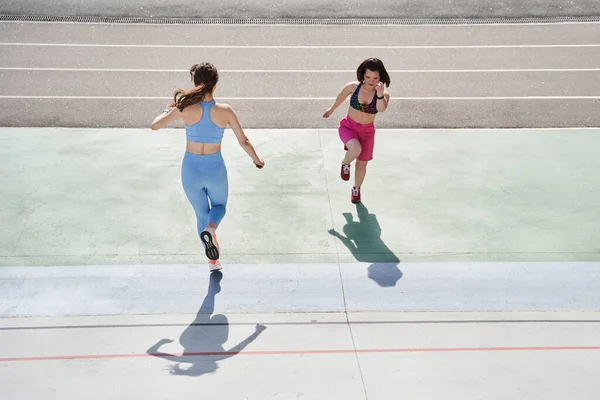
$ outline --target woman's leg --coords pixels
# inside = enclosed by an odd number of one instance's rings
[[[345,156],[343,160],[344,163],[349,165],[350,164],[359,156],[362,150],[362,147],[358,139],[352,139],[345,143],[345,145],[347,149]]]
[[[341,172],[340,172],[342,180],[347,181],[350,179],[350,164],[358,157],[362,150],[357,134],[354,132],[352,122],[346,115],[340,122],[338,128],[339,136],[344,146],[345,154],[341,166]]]
[[[228,198],[228,176],[226,167],[224,162],[214,166],[207,184],[207,191],[211,206],[208,217],[208,224],[215,229],[218,227],[225,215]]]
[[[361,137],[360,142],[362,147],[362,151],[357,158],[355,166],[355,184],[352,190],[351,199],[353,203],[361,203],[361,187],[364,181],[366,175],[367,163],[373,158],[374,140],[374,128],[371,133],[370,129]]]
[[[368,161],[364,161],[358,160],[356,161],[355,170],[355,186],[356,188],[360,188],[363,184],[366,173],[366,170]]]
[[[206,178],[206,183],[207,195],[210,202],[210,208],[207,219],[207,224],[204,230],[201,234],[201,238],[206,248],[207,257],[211,260],[217,261],[220,255],[220,250],[216,234],[216,230],[226,213],[226,208],[228,197],[228,182],[227,169],[222,158],[217,162],[210,165],[210,173]],[[220,264],[217,266],[220,268]]]
[[[202,172],[197,164],[196,160],[193,155],[188,155],[187,152],[183,159],[181,176],[183,188],[187,198],[192,206],[196,216],[197,222],[197,231],[199,235],[201,234],[208,222],[209,210],[209,203],[206,190],[203,185]]]

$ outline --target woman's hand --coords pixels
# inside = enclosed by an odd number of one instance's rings
[[[263,160],[262,159],[258,159],[258,163],[257,161],[254,161],[255,166],[259,169],[262,169],[263,168],[265,164]]]
[[[158,130],[164,127],[173,122],[181,117],[182,113],[175,107],[170,104],[152,121],[151,128],[153,130]]]
[[[334,111],[330,108],[323,114],[323,118],[328,118],[333,112]]]
[[[381,98],[382,97],[384,96],[384,83],[382,82],[378,82],[375,88],[376,89],[377,97]]]

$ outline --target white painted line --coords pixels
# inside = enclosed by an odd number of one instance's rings
[[[186,45],[164,44],[149,44],[145,45],[137,44],[96,44],[74,43],[36,43],[14,42],[1,42],[0,46],[26,46],[49,47],[96,47],[119,48],[183,48],[200,49],[204,48],[209,49],[473,49],[496,48],[593,48],[600,47],[600,44],[564,44],[542,45],[537,44],[527,45],[463,45],[431,46],[378,46],[374,45],[366,46],[329,46],[323,45],[301,46],[296,45],[292,46],[280,45]]]
[[[596,25],[600,23],[593,21],[554,21],[552,22],[496,22],[492,24],[484,22],[478,22],[447,24],[440,24],[424,22],[420,24],[398,25],[383,24],[363,25],[352,25],[352,28],[371,29],[374,27],[382,28],[415,28],[424,27],[447,28],[457,28],[468,26],[486,27],[505,26],[534,26],[571,25]],[[264,27],[293,28],[299,27],[303,28],[308,27],[313,28],[342,27],[345,25],[319,25],[307,24],[301,25],[281,23],[276,23],[262,24],[258,23],[254,24],[229,24],[193,25],[185,25],[187,29],[194,27],[206,28],[238,26],[249,27],[259,26]],[[114,26],[115,22],[90,22],[68,21],[0,21],[0,24],[17,24],[70,25],[109,25]],[[149,23],[133,22],[129,23],[121,22],[117,26],[135,26],[156,27],[158,24]],[[176,28],[182,26],[173,24],[172,26]]]
[[[504,73],[527,72],[600,72],[600,68],[521,68],[519,69],[432,69],[417,70],[388,70],[389,73]],[[141,73],[145,72],[152,73],[187,73],[189,69],[136,69],[114,68],[64,68],[42,67],[0,67],[0,70],[11,71],[46,71],[69,72],[110,72]],[[291,70],[241,69],[220,69],[219,72],[226,73],[328,73],[356,73],[356,70]]]
[[[533,100],[547,100],[580,99],[600,99],[600,96],[495,96],[480,96],[458,97],[442,97],[392,97],[392,99],[396,100]]]
[[[492,97],[488,96],[452,97],[392,97],[393,100],[488,100],[564,100],[587,99],[600,99],[600,95],[595,96],[502,96]],[[156,96],[37,96],[25,95],[21,96],[5,95],[0,95],[0,99],[57,99],[98,100],[172,100],[172,97]],[[290,100],[294,101],[335,100],[335,97],[218,97],[219,100],[243,100],[286,101]]]
[[[0,99],[64,99],[68,100],[72,99],[83,100],[169,100],[173,100],[172,96],[168,97],[160,96],[32,96],[28,95],[20,96],[4,95],[0,95]],[[222,96],[218,99],[224,99]],[[250,98],[243,98],[246,99],[252,99]]]

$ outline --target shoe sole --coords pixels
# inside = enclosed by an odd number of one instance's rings
[[[215,261],[219,259],[219,251],[213,242],[212,235],[207,231],[203,231],[200,235],[200,237],[205,246],[205,253],[207,258],[211,260]]]
[[[352,200],[351,198],[351,202],[355,204],[357,204],[361,202],[360,200]]]
[[[210,272],[212,273],[213,272],[221,271],[223,269],[221,265],[220,267],[212,268],[210,268]]]

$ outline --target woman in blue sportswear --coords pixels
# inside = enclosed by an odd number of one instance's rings
[[[204,246],[210,272],[222,269],[219,259],[219,246],[215,232],[225,214],[228,195],[228,181],[227,170],[221,152],[221,143],[225,127],[230,126],[237,138],[240,145],[252,159],[256,167],[260,169],[264,167],[264,161],[258,157],[253,146],[243,130],[234,111],[229,105],[217,103],[212,96],[218,81],[218,71],[212,63],[205,62],[191,66],[190,74],[195,86],[192,90],[177,89],[174,94],[174,100],[151,124],[152,130],[158,130],[181,118],[185,125],[187,141],[185,154],[183,159],[181,175],[184,191],[194,210],[197,220],[197,231]]]

